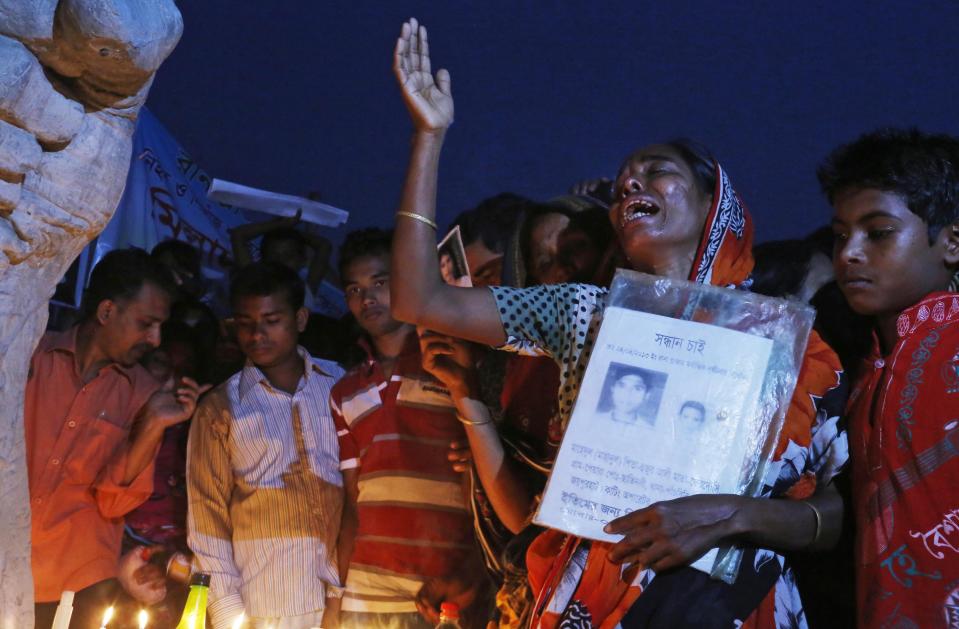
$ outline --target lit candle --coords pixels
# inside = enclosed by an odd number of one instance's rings
[[[100,629],[105,629],[112,618],[114,614],[114,606],[109,606],[104,613],[103,618]]]
[[[232,629],[241,629],[245,622],[245,613],[241,611],[241,613],[234,621],[232,625]]]
[[[146,610],[141,609],[138,614],[139,629],[146,629],[148,621],[148,614]]]

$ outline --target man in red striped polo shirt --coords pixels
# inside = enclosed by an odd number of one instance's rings
[[[339,436],[344,479],[355,478],[356,488],[346,488],[347,503],[353,496],[359,522],[351,557],[340,556],[341,568],[348,563],[345,591],[342,595],[340,621],[342,627],[405,628],[432,626],[417,611],[417,596],[428,605],[438,601],[424,601],[426,591],[437,591],[436,582],[475,580],[475,543],[461,475],[453,471],[447,457],[450,442],[464,437],[447,390],[422,369],[416,329],[391,317],[389,289],[391,233],[375,228],[349,233],[340,251],[340,271],[349,308],[364,331],[367,359],[347,373],[331,391],[331,405]]]

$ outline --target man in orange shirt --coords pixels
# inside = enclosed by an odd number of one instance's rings
[[[26,392],[24,419],[32,514],[32,564],[35,587],[36,628],[50,627],[62,591],[76,591],[72,627],[95,626],[114,595],[124,515],[147,499],[153,490],[153,462],[165,428],[188,419],[193,413],[198,395],[207,390],[189,379],[161,385],[136,363],[160,342],[160,326],[168,316],[173,287],[168,273],[140,249],[127,249],[109,252],[93,270],[84,299],[81,323],[66,331],[43,336],[32,358]]]

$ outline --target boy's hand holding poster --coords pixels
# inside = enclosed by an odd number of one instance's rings
[[[755,496],[791,397],[814,315],[808,306],[752,294],[619,270],[615,278],[599,335],[535,522],[586,538],[614,542],[622,537],[603,533],[603,527],[611,520],[654,503],[690,495],[730,493]],[[692,565],[727,580],[734,577],[739,558],[734,552],[717,567],[715,548]]]

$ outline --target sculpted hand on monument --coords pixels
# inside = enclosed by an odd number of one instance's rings
[[[0,627],[33,627],[29,500],[23,431],[24,391],[30,357],[47,322],[48,302],[58,281],[83,248],[103,229],[115,210],[127,179],[137,112],[145,101],[154,73],[175,46],[182,31],[182,19],[173,0],[0,0],[0,407],[9,410],[0,420],[0,433],[11,438],[0,440],[0,461],[5,472],[0,477],[0,493],[7,508],[0,510],[0,527],[5,533],[0,555]],[[143,446],[143,462],[156,451]],[[144,465],[129,468],[131,480]]]
[[[145,98],[154,72],[174,47],[182,30],[182,20],[172,0],[143,3],[130,0],[36,0],[27,4],[17,0],[0,0],[0,121],[0,168],[0,254],[0,270],[8,263],[17,264],[33,256],[52,259],[63,253],[62,240],[78,236],[93,237],[111,217],[124,185],[136,115]]]
[[[432,74],[428,40],[426,28],[418,24],[414,17],[408,22],[404,23],[394,51],[394,73],[401,88],[404,101],[417,130],[432,133],[445,131],[453,122],[454,110],[449,71],[442,69],[438,70],[434,79]]]
[[[35,189],[41,172],[41,163],[44,153],[42,146],[54,148],[64,146],[74,139],[81,127],[84,115],[82,104],[68,99],[58,93],[46,79],[42,67],[34,55],[21,42],[0,36],[0,112],[3,118],[14,123],[0,122],[0,170],[4,179],[0,182],[0,210],[11,213],[5,219],[0,217],[0,249],[14,263],[30,254],[30,244],[38,239],[31,228],[55,220],[58,214],[67,225],[74,220],[70,213],[59,213],[36,197]]]

